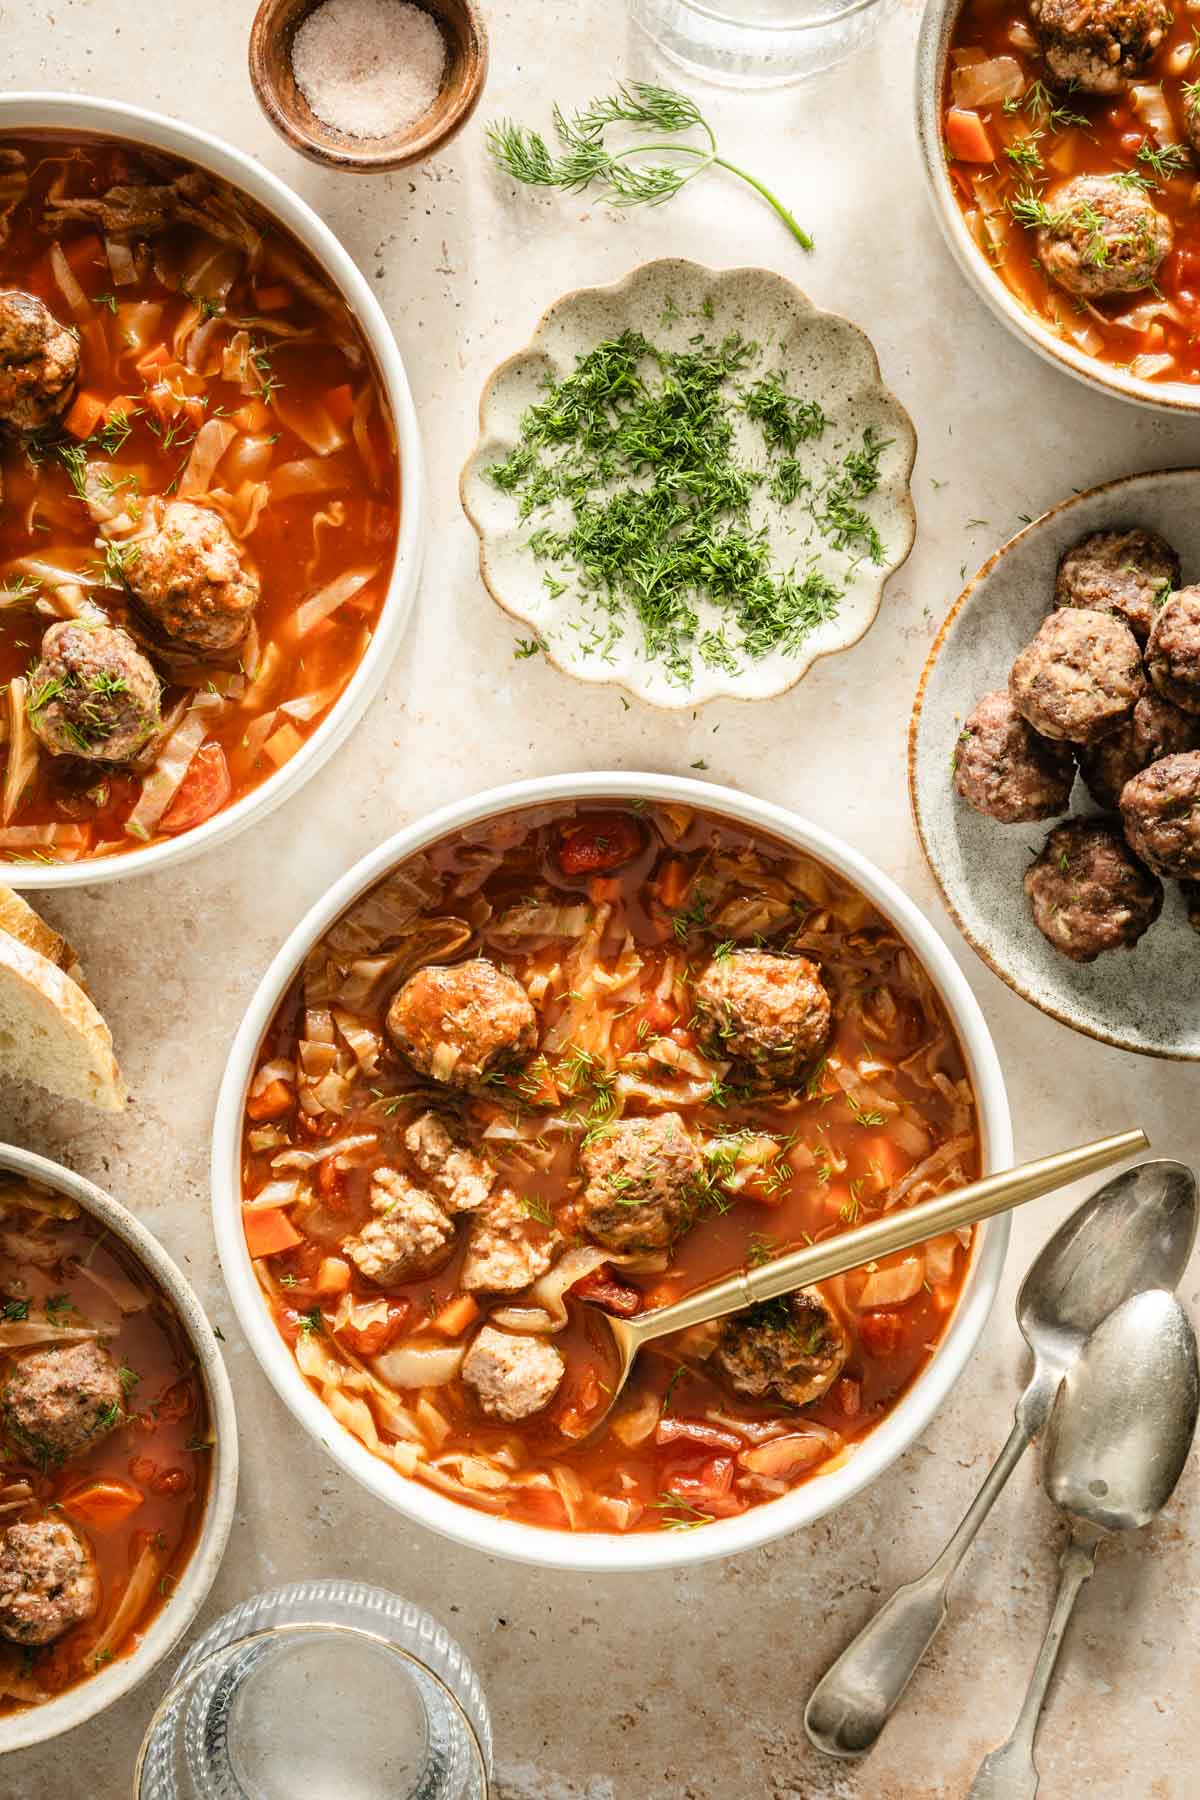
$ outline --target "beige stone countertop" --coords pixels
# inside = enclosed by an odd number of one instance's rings
[[[224,1331],[241,1420],[243,1475],[234,1537],[202,1622],[257,1589],[306,1575],[356,1576],[396,1589],[441,1615],[475,1659],[494,1711],[500,1800],[960,1800],[983,1750],[1008,1732],[1050,1605],[1060,1531],[1028,1457],[990,1518],[958,1589],[951,1619],[882,1744],[863,1767],[833,1766],[807,1747],[800,1716],[814,1679],[887,1593],[937,1552],[1003,1439],[1026,1364],[1011,1301],[1029,1257],[1072,1202],[1063,1195],[1017,1217],[1004,1285],[984,1341],[924,1440],[835,1518],[732,1562],[626,1580],[543,1573],[485,1559],[413,1528],[358,1491],[286,1415],[240,1336],[217,1269],[208,1212],[208,1130],[226,1049],[260,972],[287,930],[344,867],[422,811],[512,777],[571,768],[694,770],[806,813],[879,862],[922,904],[959,957],[993,1028],[1010,1085],[1019,1155],[1028,1156],[1140,1121],[1160,1153],[1200,1162],[1197,1071],[1136,1058],[1077,1037],[1016,999],[956,938],[920,856],[909,815],[903,758],[909,705],[933,633],[968,574],[1014,529],[1079,486],[1196,457],[1198,428],[1098,397],[1046,367],[991,320],[950,261],[923,193],[909,105],[915,10],[895,13],[874,45],[842,70],[770,97],[704,91],[723,149],[777,186],[818,241],[806,258],[754,196],[713,172],[664,208],[614,215],[582,199],[513,191],[486,166],[483,123],[498,112],[547,123],[552,98],[574,104],[656,66],[615,0],[484,0],[493,32],[492,77],[480,114],[445,154],[420,169],[372,179],[326,173],[288,150],[258,114],[244,66],[252,0],[0,0],[0,79],[6,87],[75,89],[158,107],[233,140],[288,180],[338,232],[375,287],[406,356],[429,456],[432,537],[418,611],[383,692],[348,745],[306,790],[256,831],[176,874],[59,895],[45,909],[77,944],[110,1020],[136,1102],[118,1123],[13,1087],[0,1090],[0,1133],[75,1166],[134,1208],[182,1264]],[[919,431],[917,548],[860,646],[818,666],[789,697],[749,709],[721,702],[692,717],[625,708],[616,690],[575,686],[540,660],[513,661],[514,630],[485,595],[456,490],[485,374],[525,340],[541,308],[572,286],[613,279],[657,253],[772,266],[865,328]],[[1200,1710],[1200,1487],[1194,1462],[1153,1535],[1111,1545],[1081,1601],[1041,1738],[1042,1800],[1184,1800],[1196,1794]],[[3,1800],[118,1800],[165,1670],[67,1741],[4,1760]],[[1183,1295],[1200,1312],[1196,1264]]]

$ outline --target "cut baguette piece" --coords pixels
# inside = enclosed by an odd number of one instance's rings
[[[42,919],[19,893],[0,884],[0,929],[49,960],[83,986],[82,973],[77,955],[69,942]]]
[[[31,1081],[64,1098],[82,1100],[104,1111],[115,1112],[124,1109],[128,1096],[114,1053],[111,1034],[105,1020],[80,986],[52,960],[8,932],[0,929],[0,1070],[15,1079]]]

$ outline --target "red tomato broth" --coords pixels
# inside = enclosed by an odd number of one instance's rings
[[[117,1308],[98,1285],[79,1271],[82,1263],[100,1278],[131,1285],[145,1302],[143,1310],[121,1314],[117,1328],[102,1339],[115,1361],[138,1378],[125,1377],[124,1421],[67,1462],[46,1466],[0,1429],[0,1504],[10,1484],[26,1483],[34,1489],[32,1501],[0,1511],[0,1528],[46,1516],[65,1518],[92,1549],[100,1580],[101,1601],[95,1616],[39,1650],[10,1644],[0,1635],[0,1715],[46,1699],[136,1650],[149,1624],[169,1602],[199,1537],[208,1492],[211,1462],[211,1427],[203,1380],[185,1333],[171,1305],[134,1258],[97,1222],[35,1184],[0,1185],[0,1382],[21,1352],[2,1347],[4,1310],[38,1316],[48,1296],[63,1323],[115,1322]],[[148,1601],[98,1664],[95,1649],[113,1620],[147,1547],[154,1558]],[[94,1483],[126,1489],[128,1509],[102,1520],[86,1495]],[[54,1261],[36,1264],[10,1252],[9,1231],[53,1245]],[[34,1209],[22,1211],[22,1194],[34,1196]]]
[[[192,225],[172,225],[147,237],[134,234],[137,279],[117,286],[101,235],[87,222],[65,224],[52,239],[39,223],[50,189],[81,197],[103,196],[113,184],[172,181],[191,167],[178,159],[109,140],[41,135],[0,137],[0,149],[25,155],[29,189],[0,224],[0,286],[32,291],[65,325],[73,323],[50,261],[50,243],[59,241],[94,313],[82,330],[79,390],[117,409],[81,445],[87,457],[116,467],[109,479],[135,497],[133,510],[177,492],[201,423],[262,410],[257,432],[240,431],[216,466],[210,487],[223,492],[227,469],[235,503],[247,483],[235,480],[243,450],[269,436],[262,512],[237,548],[262,581],[256,614],[257,666],[250,668],[244,646],[225,656],[163,659],[120,582],[91,590],[110,621],[130,631],[163,680],[162,718],[191,690],[234,689],[211,718],[201,752],[208,755],[178,812],[147,839],[124,829],[144,782],[131,768],[38,751],[34,772],[6,823],[9,828],[57,828],[57,840],[26,847],[0,839],[0,860],[68,861],[119,854],[189,829],[258,788],[317,730],[353,674],[370,641],[386,593],[398,530],[399,494],[394,429],[378,372],[356,321],[305,249],[247,197],[212,178],[213,191],[261,234],[263,266],[282,257],[301,285],[286,285],[287,306],[259,314],[255,273],[244,256],[224,298],[197,308],[179,285],[205,246],[222,249]],[[31,441],[0,435],[0,587],[16,576],[11,565],[28,556],[102,575],[105,543],[60,454],[70,435],[52,427]],[[36,581],[42,605],[0,606],[0,688],[35,664],[43,630],[62,612],[54,590]],[[292,427],[348,388],[366,413],[360,436],[339,425],[341,444],[323,458]],[[356,566],[376,569],[370,582],[300,636],[295,615],[302,602]],[[247,375],[255,396],[220,372],[221,351],[236,335],[235,319],[253,319]],[[320,491],[276,498],[271,483],[281,469],[304,462],[321,469]],[[212,326],[197,373],[175,354],[175,341],[197,310],[193,325]],[[143,332],[130,309],[142,303],[163,308],[157,325]],[[289,715],[278,708],[309,696],[311,717]],[[297,341],[269,336],[268,325],[296,332]],[[209,492],[186,496],[209,506]],[[0,742],[0,780],[8,752]]]
[[[765,1095],[732,1088],[699,1104],[672,1097],[670,1104],[703,1139],[753,1128],[788,1143],[798,1168],[776,1169],[754,1198],[714,1188],[694,1223],[653,1269],[631,1269],[609,1256],[599,1276],[633,1289],[641,1306],[661,1306],[751,1263],[874,1217],[889,1188],[969,1119],[969,1144],[943,1173],[913,1191],[918,1199],[979,1173],[978,1139],[962,1055],[940,1002],[907,948],[865,898],[815,860],[733,822],[679,807],[605,808],[599,826],[614,843],[613,811],[636,828],[641,850],[606,876],[619,894],[600,945],[609,965],[628,930],[645,964],[637,990],[652,992],[671,957],[681,974],[708,959],[741,879],[710,917],[697,895],[741,868],[748,894],[764,881],[786,895],[766,941],[817,956],[834,1005],[835,1028],[825,1057],[802,1086]],[[887,1354],[871,1355],[855,1327],[866,1270],[824,1285],[823,1291],[856,1340],[842,1376],[820,1400],[800,1410],[738,1398],[702,1365],[686,1335],[651,1346],[640,1358],[614,1420],[593,1442],[576,1445],[615,1370],[609,1328],[572,1295],[565,1328],[551,1340],[566,1358],[567,1376],[545,1411],[513,1427],[486,1417],[459,1378],[422,1392],[441,1415],[439,1454],[514,1458],[526,1479],[497,1494],[434,1482],[464,1501],[524,1522],[591,1529],[662,1530],[746,1509],[795,1483],[747,1484],[739,1467],[706,1468],[717,1451],[705,1443],[653,1441],[662,1418],[737,1434],[742,1448],[789,1433],[835,1433],[819,1463],[845,1452],[887,1414],[927,1362],[954,1308],[969,1264],[969,1249],[955,1241],[947,1278],[886,1313]],[[265,1124],[247,1117],[242,1188],[248,1201],[283,1174],[271,1158],[371,1133],[376,1143],[345,1155],[323,1193],[308,1189],[288,1213],[303,1242],[254,1264],[277,1326],[295,1350],[307,1341],[337,1359],[345,1350],[336,1325],[342,1297],[321,1296],[319,1266],[369,1218],[371,1169],[407,1166],[403,1130],[430,1105],[432,1089],[387,1048],[374,1074],[352,1085],[345,1111],[304,1111],[312,1096]],[[420,916],[426,923],[462,913],[465,936],[449,958],[416,940],[412,964],[499,953],[488,934],[531,894],[597,918],[588,897],[594,874],[563,875],[557,851],[598,808],[561,805],[513,815],[447,839],[400,868],[429,899]],[[472,1145],[485,1144],[535,1220],[552,1219],[569,1247],[586,1242],[576,1214],[579,1138],[598,1102],[584,1039],[604,1010],[615,1071],[637,1064],[639,1014],[664,1024],[661,998],[630,1005],[627,996],[586,1012],[568,1052],[544,1058],[561,1094],[555,1108],[515,1108],[517,1123],[574,1113],[580,1124],[537,1147],[540,1166],[523,1165],[520,1146],[480,1137],[481,1130],[513,1113],[522,1078],[489,1086],[459,1109],[459,1123]],[[952,1099],[892,1067],[905,1115],[919,1114],[927,1148],[902,1151],[878,1115],[849,1104],[832,1071],[858,1061],[912,1056],[927,1045]],[[461,1232],[454,1256],[438,1274],[384,1290],[405,1308],[400,1342],[439,1342],[432,1319],[458,1292],[465,1245]],[[264,1039],[254,1087],[302,1064],[310,1020],[303,976],[292,985]],[[541,975],[564,959],[563,940],[504,950],[497,958],[537,992]],[[858,1006],[865,990],[886,984],[896,998],[891,1043],[866,1026]],[[354,1015],[378,1036],[397,979],[393,971]],[[369,956],[398,939],[380,928],[370,895],[346,918],[371,917],[360,948]],[[695,1043],[685,982],[665,1005],[677,1041]],[[682,861],[688,874],[681,907],[665,908],[655,896],[666,870]],[[563,976],[537,1005],[541,1040],[564,1013]],[[351,1269],[348,1304],[379,1302],[382,1291]],[[476,1294],[483,1320],[529,1299]],[[641,1415],[652,1422],[645,1440],[622,1442],[620,1420]],[[310,999],[324,1000],[321,948],[309,960]],[[544,1082],[536,1051],[528,1064],[530,1092]],[[425,1455],[407,1473],[430,1480]],[[375,1416],[385,1448],[397,1440]],[[655,1109],[631,1098],[626,1112]]]
[[[1169,155],[1165,179],[1144,158],[1161,153],[1164,143],[1134,106],[1132,87],[1160,85],[1176,143],[1187,153],[1184,87],[1200,76],[1190,13],[1180,8],[1144,76],[1117,95],[1101,96],[1053,86],[1039,51],[1028,46],[1034,35],[1026,6],[1010,0],[967,0],[957,18],[949,51],[943,106],[943,139],[954,195],[981,253],[1014,296],[1045,325],[1090,356],[1141,378],[1167,384],[1200,382],[1200,174],[1187,154]],[[1150,200],[1170,220],[1175,241],[1159,272],[1156,287],[1082,303],[1050,280],[1039,265],[1035,229],[1016,220],[1010,207],[1022,197],[1042,198],[1058,182],[1079,175],[1130,174],[1146,178]],[[1024,93],[986,104],[955,106],[955,71],[974,60],[1013,58],[1024,77]],[[1139,363],[1141,357],[1171,357],[1169,368]]]

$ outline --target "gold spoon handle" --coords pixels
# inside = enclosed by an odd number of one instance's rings
[[[745,1306],[768,1300],[1020,1205],[1148,1148],[1147,1136],[1139,1127],[987,1176],[967,1186],[905,1209],[901,1208],[870,1223],[784,1255],[755,1270],[745,1270],[694,1293],[669,1306],[626,1320],[623,1327],[638,1345],[679,1330],[715,1319]]]

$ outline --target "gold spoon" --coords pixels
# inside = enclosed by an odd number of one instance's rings
[[[779,1257],[754,1270],[743,1269],[670,1305],[625,1319],[597,1308],[611,1329],[620,1371],[610,1388],[604,1409],[589,1426],[588,1439],[603,1425],[626,1384],[638,1351],[647,1343],[793,1291],[1035,1199],[1147,1148],[1149,1139],[1140,1127],[995,1173],[964,1187],[887,1215],[865,1225]]]

